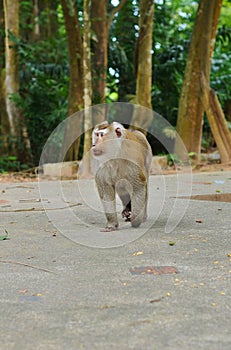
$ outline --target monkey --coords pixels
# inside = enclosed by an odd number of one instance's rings
[[[152,156],[152,150],[144,134],[137,130],[132,131],[124,128],[122,124],[115,122],[110,124],[106,121],[95,126],[92,133],[92,145],[91,149],[93,162],[96,161],[98,165],[96,170],[95,179],[97,189],[103,206],[107,221],[106,227],[100,231],[105,232],[117,231],[119,226],[116,210],[116,202],[115,197],[117,193],[121,200],[123,206],[122,217],[127,221],[131,222],[131,227],[139,227],[142,222],[146,221],[147,217],[148,183],[150,169]]]

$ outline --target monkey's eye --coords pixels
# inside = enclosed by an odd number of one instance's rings
[[[104,132],[96,132],[96,137],[103,137],[104,136]]]

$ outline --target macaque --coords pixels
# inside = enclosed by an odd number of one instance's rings
[[[97,161],[98,165],[95,177],[98,192],[103,206],[107,221],[107,226],[100,231],[107,232],[116,231],[119,226],[116,210],[116,202],[115,197],[117,193],[121,200],[123,205],[122,217],[131,222],[132,227],[139,227],[141,223],[147,219],[147,212],[148,182],[152,153],[151,148],[145,136],[142,132],[135,130],[133,131],[125,129],[120,123],[116,122],[110,124],[105,122],[96,125],[92,133],[92,150],[93,161]]]

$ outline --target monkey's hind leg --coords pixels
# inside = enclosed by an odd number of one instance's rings
[[[142,222],[144,223],[147,219],[148,215],[147,216],[147,211],[148,197],[148,193],[147,191],[146,198],[146,202],[144,210],[144,214]]]
[[[146,220],[147,216],[146,209],[147,211],[147,196],[146,187],[143,186],[137,190],[136,190],[131,199],[131,206],[132,210],[131,215],[131,223],[132,227],[139,227],[141,223],[142,223]]]

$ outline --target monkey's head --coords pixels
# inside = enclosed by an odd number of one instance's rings
[[[97,125],[96,125],[92,133],[92,153],[95,158],[104,158],[108,159],[116,157],[120,150],[121,144],[125,136],[125,129],[120,123],[116,122],[110,124],[106,121],[102,123]]]

